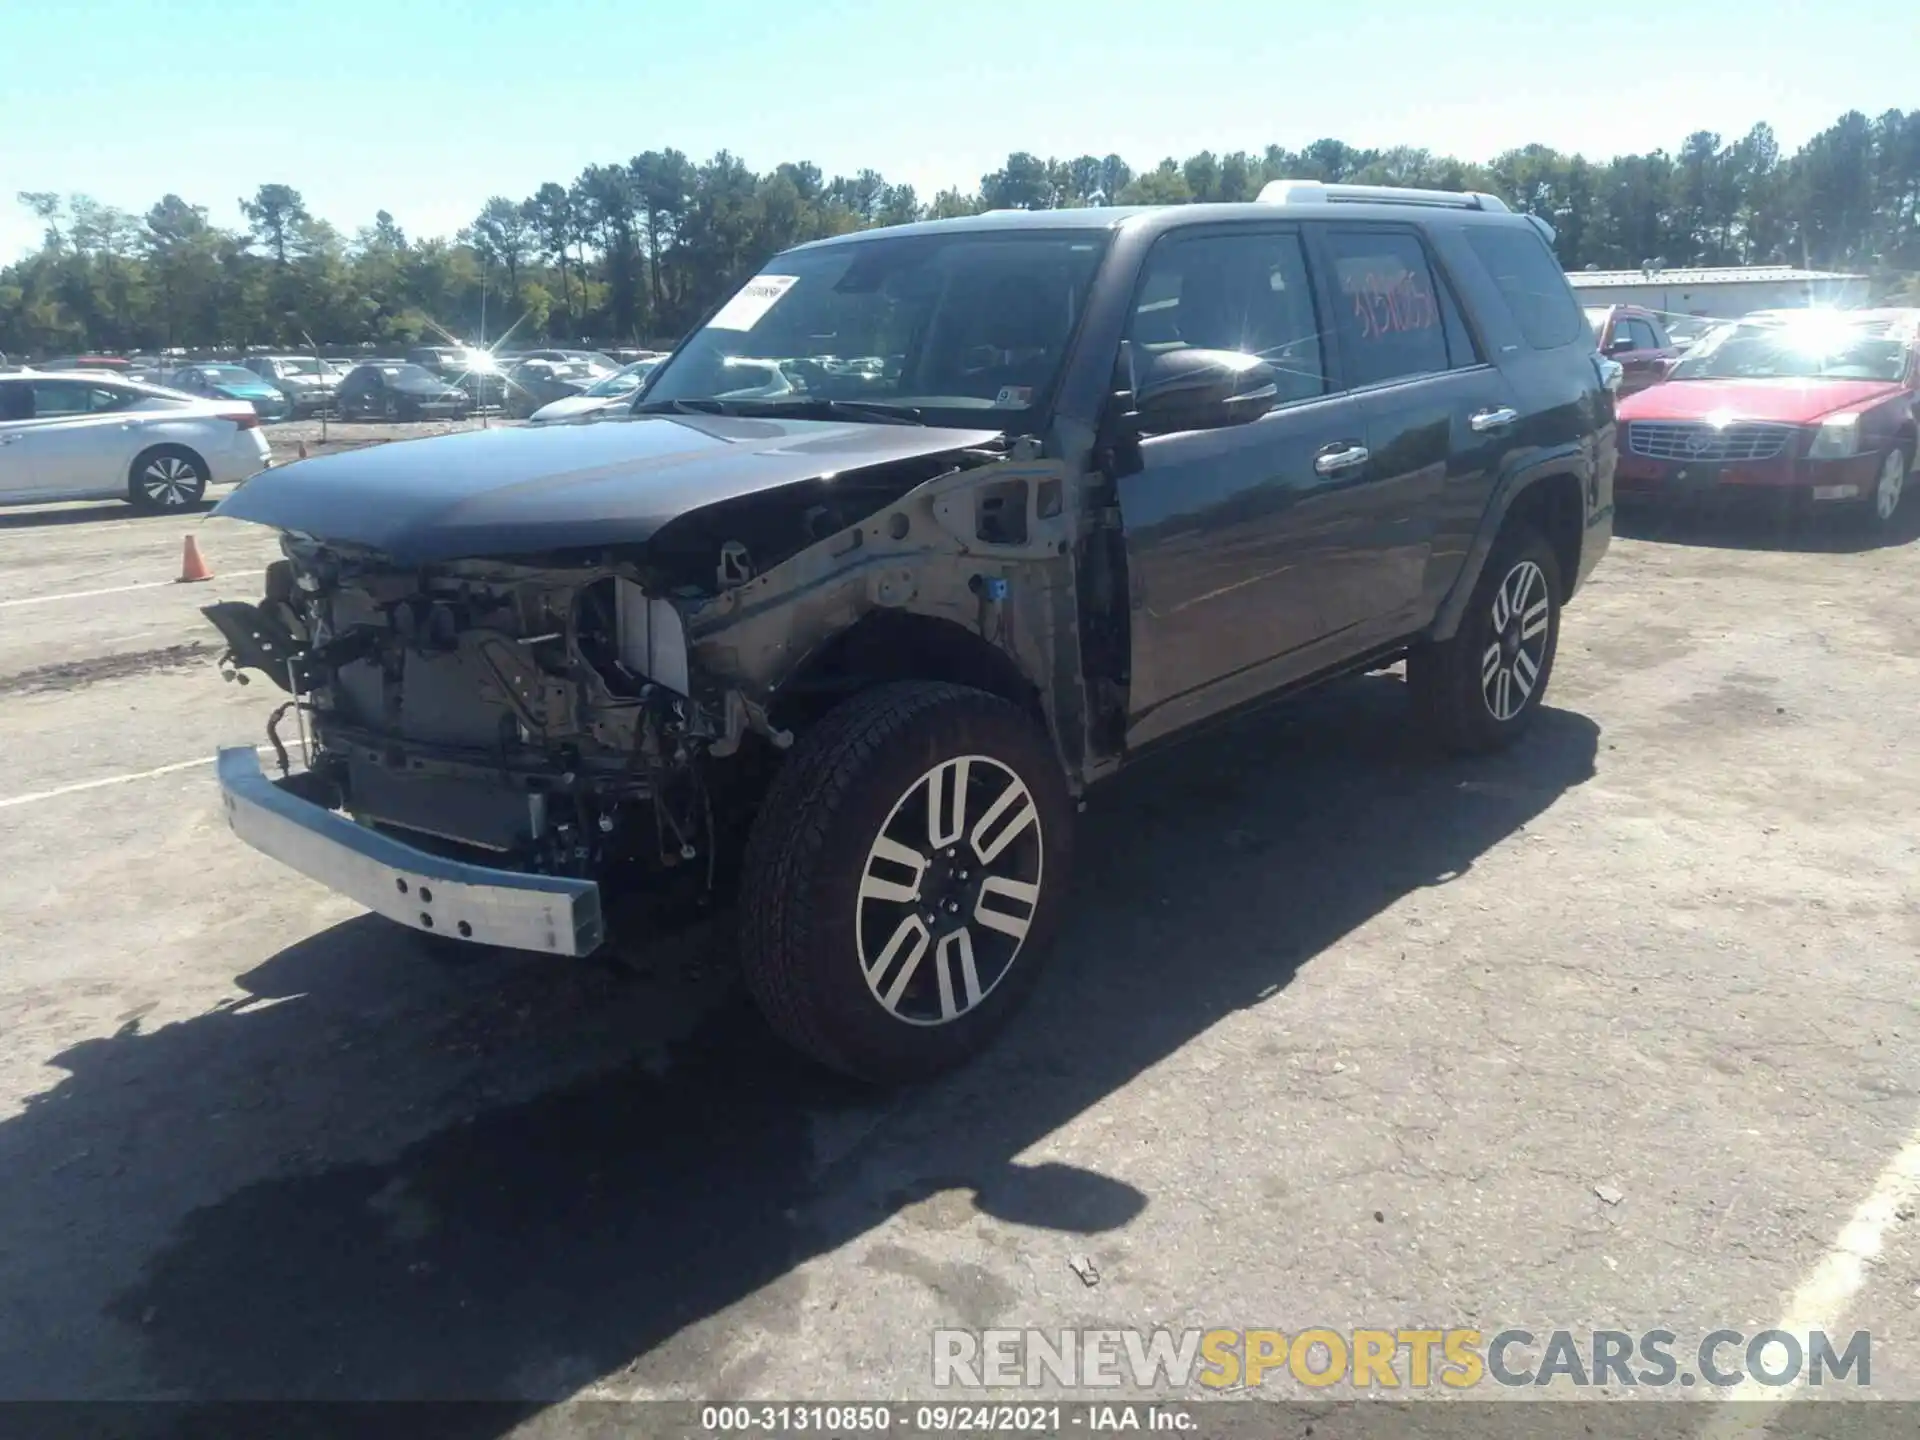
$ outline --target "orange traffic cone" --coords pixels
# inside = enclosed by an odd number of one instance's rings
[[[213,572],[201,553],[194,536],[190,534],[185,537],[182,570],[177,583],[185,583],[205,581],[214,578]]]

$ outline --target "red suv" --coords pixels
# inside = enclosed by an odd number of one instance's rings
[[[1651,311],[1629,304],[1606,307],[1588,307],[1585,312],[1601,354],[1621,363],[1624,372],[1619,394],[1628,395],[1661,382],[1681,352],[1658,317]]]
[[[1885,529],[1894,520],[1916,452],[1916,390],[1920,388],[1920,308],[1861,311],[1774,311],[1722,325],[1698,341],[1672,369],[1667,382],[1622,400],[1617,412],[1625,433],[1615,477],[1621,498],[1771,492],[1855,506],[1869,523]]]

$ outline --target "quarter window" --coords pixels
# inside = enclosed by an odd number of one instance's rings
[[[1326,242],[1333,266],[1334,316],[1346,378],[1354,386],[1371,385],[1402,378],[1442,372],[1450,368],[1448,326],[1440,290],[1419,239],[1408,231],[1330,230]]]
[[[1494,226],[1477,225],[1465,228],[1466,242],[1502,295],[1525,341],[1535,349],[1555,349],[1581,338],[1585,321],[1562,269],[1538,233],[1530,225]]]
[[[1168,236],[1155,247],[1140,287],[1127,334],[1139,362],[1183,347],[1235,351],[1258,356],[1276,371],[1280,404],[1313,398],[1326,392],[1326,376],[1320,328],[1300,237],[1294,232],[1244,232]]]

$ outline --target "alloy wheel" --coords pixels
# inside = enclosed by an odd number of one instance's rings
[[[1902,497],[1907,468],[1904,454],[1897,449],[1889,452],[1882,465],[1876,486],[1874,500],[1876,516],[1882,523],[1891,520],[1898,508]]]
[[[142,469],[140,482],[143,492],[156,505],[175,508],[190,504],[198,496],[199,480],[193,466],[178,456],[162,455],[154,458]]]
[[[1494,720],[1504,723],[1516,718],[1532,695],[1544,663],[1549,637],[1551,601],[1546,579],[1538,564],[1524,559],[1512,567],[1496,591],[1490,610],[1492,638],[1482,655],[1481,677],[1482,698]]]
[[[1041,818],[1032,793],[1014,770],[989,756],[969,755],[944,761],[923,774],[895,804],[869,849],[855,903],[858,958],[873,997],[894,1019],[920,1026],[942,1025],[970,1013],[1011,972],[1036,913],[1043,883]]]

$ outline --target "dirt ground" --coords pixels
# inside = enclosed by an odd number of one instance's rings
[[[527,422],[492,415],[456,421],[425,420],[409,422],[343,422],[316,418],[281,422],[265,427],[277,462],[287,463],[297,458],[299,447],[304,444],[310,456],[338,453],[375,444],[490,428],[516,427]]]
[[[1470,763],[1436,760],[1407,726],[1398,676],[1368,676],[1153,758],[1090,797],[1070,924],[1032,1005],[988,1056],[942,1083],[889,1096],[859,1091],[787,1059],[738,995],[718,929],[610,966],[484,952],[453,964],[238,844],[223,827],[207,761],[218,743],[257,743],[278,691],[221,684],[199,604],[255,594],[272,539],[231,520],[138,517],[110,504],[0,515],[0,1397],[927,1397],[937,1326],[1448,1326],[1754,1332],[1779,1321],[1873,1333],[1872,1395],[1920,1400],[1920,1249],[1910,1231],[1920,1173],[1916,862],[1920,855],[1920,599],[1913,542],[1864,550],[1833,531],[1641,520],[1568,613],[1546,712],[1517,753]],[[190,531],[218,572],[206,585],[171,584]]]

